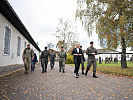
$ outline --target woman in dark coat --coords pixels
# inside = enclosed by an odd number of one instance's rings
[[[36,62],[37,62],[37,57],[35,52],[34,54],[34,58],[31,62],[31,72],[34,71]]]

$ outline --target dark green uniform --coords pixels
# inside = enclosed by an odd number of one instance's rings
[[[63,71],[64,73],[65,67],[65,61],[67,57],[66,54],[67,53],[63,51],[65,50],[61,51],[60,51],[58,55],[59,57],[59,69],[60,73],[62,68]]]
[[[49,52],[48,50],[45,50],[41,52],[41,57],[40,55],[42,69],[42,73],[45,72],[47,72],[47,66],[48,62]],[[45,68],[44,66],[45,64]]]
[[[95,55],[90,54],[93,53],[97,53],[96,49],[93,47],[89,47],[88,49],[87,47],[86,53],[88,56],[88,61],[87,65],[86,74],[86,76],[88,72],[92,64],[93,64],[93,74],[97,73],[96,72],[97,65],[96,62]]]

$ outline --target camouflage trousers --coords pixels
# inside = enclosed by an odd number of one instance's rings
[[[31,64],[31,59],[29,58],[25,58],[24,61],[25,73],[29,73]]]
[[[65,70],[65,59],[59,59],[59,67],[60,71],[61,69]]]

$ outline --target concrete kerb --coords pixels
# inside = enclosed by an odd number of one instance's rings
[[[16,72],[24,70],[24,69],[23,65],[19,65],[13,66],[14,65],[10,66],[0,67],[0,78],[6,76],[10,75],[11,74],[16,73]]]

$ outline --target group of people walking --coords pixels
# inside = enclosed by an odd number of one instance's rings
[[[85,74],[84,71],[84,62],[85,60],[82,49],[82,45],[81,47],[78,43],[76,46],[77,47],[73,49],[72,54],[73,56],[74,54],[74,60],[75,68],[74,73],[76,74],[76,78],[79,78],[79,74],[78,71],[79,73],[80,63],[82,66],[81,70],[82,68],[82,73],[83,75],[84,73],[87,77],[88,70],[89,71],[92,64],[93,64],[93,78],[98,78],[96,75],[96,70],[97,66],[95,56],[97,53],[96,49],[93,47],[93,42],[94,41],[90,42],[90,47],[87,48],[86,53],[88,56],[87,68],[85,72]]]
[[[40,60],[42,68],[42,73],[47,72],[47,71],[48,58],[50,58],[50,62],[51,70],[54,68],[55,60],[56,55],[53,50],[52,50],[51,54],[47,49],[47,47],[44,48],[46,49],[42,51],[40,56]]]
[[[90,42],[90,47],[87,48],[86,53],[88,55],[88,59],[86,71],[84,73],[84,64],[85,60],[84,55],[82,49],[82,45],[81,47],[79,43],[77,43],[75,48],[73,49],[72,54],[74,57],[74,62],[75,66],[74,73],[76,74],[76,78],[79,78],[79,73],[80,63],[82,67],[81,70],[82,70],[82,74],[83,74],[87,76],[88,71],[89,71],[92,64],[93,64],[93,78],[99,78],[96,75],[96,70],[97,66],[96,62],[95,55],[97,55],[97,51],[96,50],[93,46],[93,42],[94,41]],[[23,59],[25,68],[25,72],[26,74],[29,73],[30,65],[31,63],[31,71],[34,71],[35,65],[37,59],[36,55],[32,49],[30,49],[30,44],[28,44],[26,49],[24,50],[23,55]],[[40,60],[42,68],[42,73],[47,72],[48,58],[50,58],[50,62],[51,70],[54,68],[55,60],[56,55],[54,51],[50,52],[46,49],[48,48],[46,46],[45,48],[41,53],[39,62]],[[58,53],[59,61],[59,72],[61,72],[61,70],[64,74],[65,72],[65,62],[67,59],[67,57],[66,52],[65,52],[63,47],[61,47],[61,51]]]

